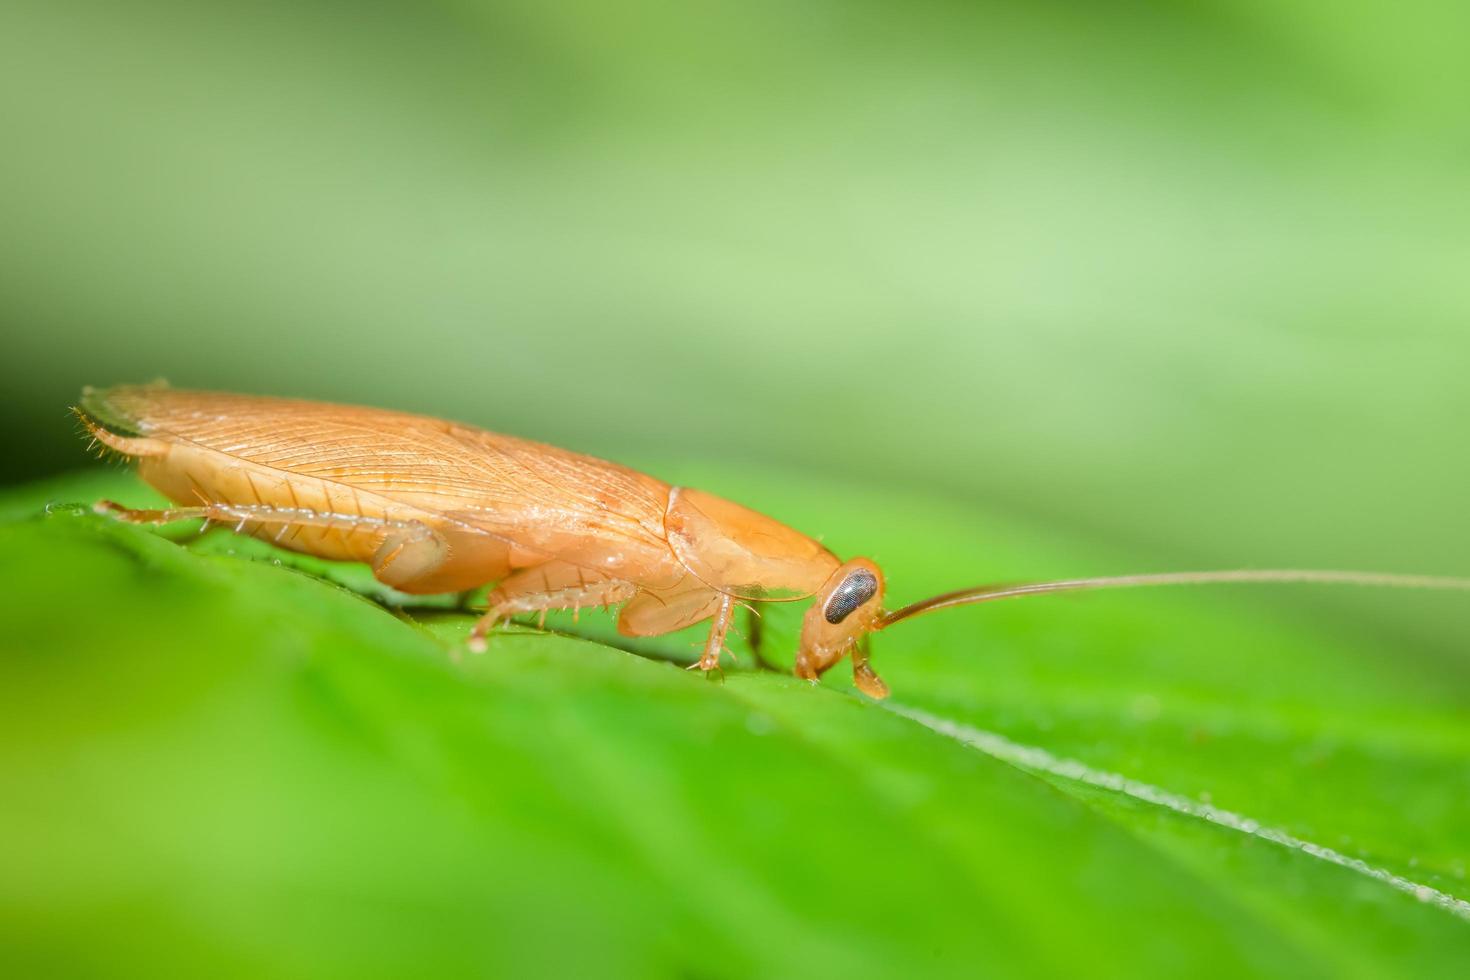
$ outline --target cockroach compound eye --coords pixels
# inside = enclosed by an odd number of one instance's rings
[[[860,569],[846,577],[826,602],[824,609],[824,617],[828,623],[835,625],[840,624],[856,609],[874,597],[878,590],[878,581],[876,576],[866,569]]]
[[[84,390],[77,412],[95,440],[137,461],[141,477],[179,506],[164,510],[131,510],[103,500],[97,507],[126,521],[153,524],[198,517],[321,558],[366,562],[378,580],[402,592],[421,594],[461,591],[496,583],[468,642],[480,649],[493,625],[516,614],[623,604],[616,624],[624,635],[657,635],[709,620],[709,634],[697,666],[707,671],[718,667],[736,604],[812,600],[795,660],[797,675],[812,679],[851,655],[856,686],[874,698],[888,690],[869,666],[865,635],[939,609],[1022,595],[1119,587],[1254,582],[1302,582],[1470,590],[1470,580],[1336,571],[1235,571],[1142,575],[979,587],[939,595],[886,614],[881,609],[884,579],[876,563],[860,557],[843,563],[814,539],[756,511],[700,490],[675,486],[615,463],[454,422],[378,409],[174,389],[158,384]]]

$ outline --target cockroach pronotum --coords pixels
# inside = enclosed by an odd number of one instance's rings
[[[770,517],[701,490],[675,486],[611,462],[462,424],[387,410],[261,397],[177,390],[158,384],[84,390],[77,413],[96,440],[139,463],[140,476],[179,507],[137,511],[103,500],[96,508],[130,522],[157,523],[200,518],[321,558],[366,562],[379,582],[410,594],[460,592],[495,583],[468,642],[481,650],[492,627],[518,613],[622,604],[616,627],[626,636],[658,635],[711,620],[698,668],[717,669],[736,605],[814,599],[803,620],[794,673],[812,681],[850,654],[857,688],[877,699],[889,691],[869,665],[866,634],[939,609],[1009,597],[1101,588],[1253,582],[1298,582],[1470,590],[1470,579],[1332,571],[1266,570],[1171,573],[984,586],[950,592],[885,613],[883,573],[868,557],[841,560],[816,541]]]

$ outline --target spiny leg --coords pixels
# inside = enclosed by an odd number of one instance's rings
[[[185,520],[209,517],[209,508],[204,506],[161,509],[140,509],[128,508],[110,500],[101,500],[93,505],[94,512],[111,516],[126,523],[145,524],[164,524]]]
[[[186,520],[203,519],[203,523],[191,538],[184,540],[196,540],[203,537],[210,529],[215,520],[209,513],[209,508],[204,506],[178,507],[163,509],[140,509],[128,508],[109,500],[100,500],[94,504],[92,509],[96,513],[106,515],[127,523],[162,525]]]
[[[449,549],[441,536],[422,522],[370,517],[360,515],[324,513],[301,508],[284,508],[258,504],[252,505],[206,502],[199,506],[162,509],[133,509],[105,500],[94,505],[94,510],[130,523],[160,524],[198,518],[233,526],[237,533],[254,524],[256,533],[265,528],[279,525],[275,533],[257,535],[279,543],[304,527],[336,529],[349,536],[362,531],[367,537],[363,546],[372,547],[371,541],[378,541],[370,559],[374,577],[390,587],[411,590],[414,583],[431,573],[443,563]]]
[[[607,606],[632,598],[638,590],[633,583],[607,577],[567,562],[552,561],[524,569],[505,579],[487,596],[488,610],[475,624],[469,640],[469,647],[476,652],[485,650],[487,633],[498,623],[518,613],[565,609],[578,609],[589,606]]]
[[[710,629],[703,653],[695,666],[706,672],[718,669],[721,655],[724,650],[724,642],[733,619],[734,599],[728,595],[722,595]]]
[[[161,509],[141,509],[129,508],[109,500],[101,500],[94,505],[94,511],[131,523],[163,524],[182,520],[200,518],[223,524],[232,524],[238,533],[250,525],[281,525],[276,537],[293,528],[308,527],[332,528],[349,532],[364,530],[382,534],[385,538],[373,566],[385,568],[400,557],[405,547],[439,537],[431,528],[419,521],[386,519],[353,514],[328,513],[302,508],[280,507],[261,504],[243,505],[208,500],[196,506]]]

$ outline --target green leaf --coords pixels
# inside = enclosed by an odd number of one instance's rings
[[[1470,956],[1464,860],[1470,849],[1470,704],[1462,664],[1382,644],[1307,615],[1309,594],[1235,590],[1045,598],[933,615],[875,638],[875,664],[895,691],[891,704],[865,701],[836,670],[818,687],[743,664],[714,681],[682,669],[698,631],[620,650],[605,617],[556,618],[549,633],[521,627],[497,635],[485,656],[460,656],[471,615],[448,608],[399,608],[358,569],[305,560],[217,530],[201,538],[120,525],[83,507],[99,496],[149,500],[129,476],[89,473],[0,497],[0,592],[7,606],[0,659],[0,945],[5,975],[653,975],[724,976],[1449,975]],[[684,477],[750,502],[777,499],[776,517],[828,532],[828,544],[884,563],[893,603],[980,580],[1025,577],[1037,569],[1122,570],[1120,560],[974,509],[779,474],[686,465]],[[788,666],[801,609],[777,605],[763,619],[764,651]]]

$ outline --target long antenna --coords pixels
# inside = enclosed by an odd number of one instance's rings
[[[909,605],[884,615],[876,628],[883,629],[910,618],[946,608],[1020,596],[1059,592],[1116,588],[1241,583],[1297,583],[1349,585],[1367,587],[1470,591],[1470,578],[1459,578],[1404,574],[1314,570],[1235,570],[1132,575],[1012,584],[992,584],[941,594]]]

